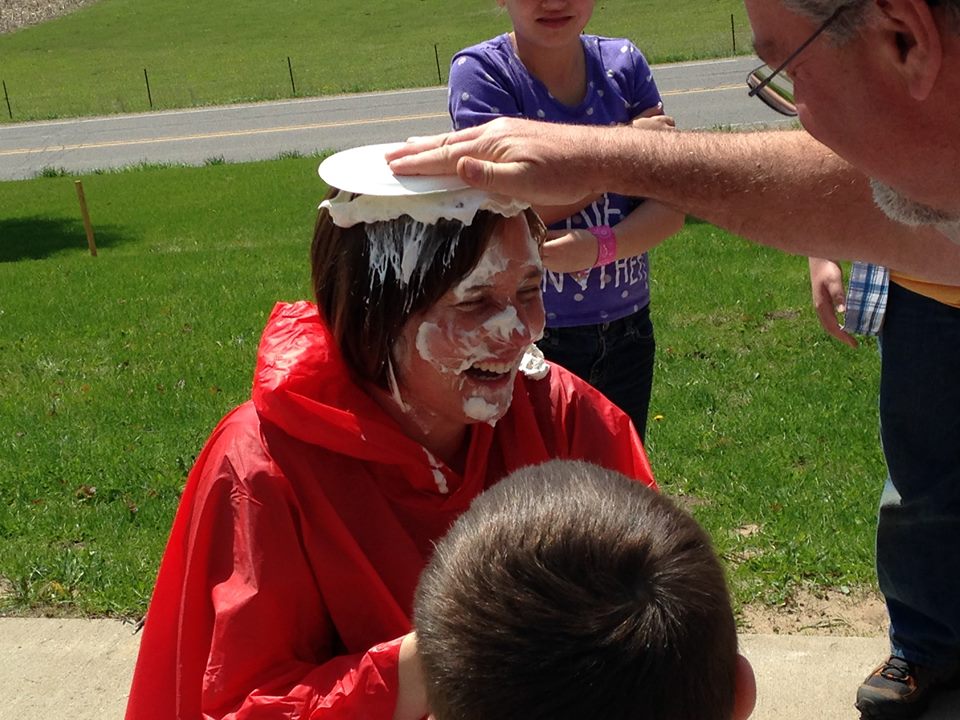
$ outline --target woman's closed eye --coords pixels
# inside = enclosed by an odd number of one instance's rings
[[[510,301],[484,294],[475,296],[469,296],[456,303],[454,307],[458,310],[465,312],[472,312],[483,309],[502,309],[511,303]],[[539,301],[542,295],[541,287],[539,283],[517,290],[517,300],[521,303],[526,304],[532,302]]]
[[[489,300],[484,296],[473,296],[461,300],[454,305],[455,309],[467,312],[476,310],[481,308],[488,304]]]
[[[526,303],[538,300],[542,295],[542,289],[539,282],[535,285],[522,288],[518,291],[518,295],[521,302]]]

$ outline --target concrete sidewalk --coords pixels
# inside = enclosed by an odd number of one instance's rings
[[[4,720],[45,720],[51,717],[65,717],[75,720],[106,720],[122,718],[129,684],[139,640],[131,625],[105,620],[0,618],[0,717]],[[859,638],[830,636],[746,635],[741,637],[742,648],[756,669],[758,687],[758,701],[753,720],[855,720],[859,717],[852,704],[857,685],[887,651],[885,637]],[[939,698],[923,720],[952,720],[960,717],[960,691]]]

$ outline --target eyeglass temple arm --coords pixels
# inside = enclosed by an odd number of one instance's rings
[[[778,75],[807,47],[822,33],[826,30],[829,26],[848,6],[842,5],[835,10],[827,20],[823,22],[819,28],[814,33],[763,80],[755,87],[748,92],[748,97],[753,97],[767,86]]]

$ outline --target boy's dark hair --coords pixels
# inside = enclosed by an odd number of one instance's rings
[[[420,580],[415,599],[414,620],[429,702],[436,720],[561,720],[566,719],[729,720],[733,711],[737,645],[735,624],[722,568],[702,527],[669,499],[620,474],[580,461],[554,461],[519,470],[478,497],[442,540]]]
[[[326,208],[320,210],[315,227],[311,251],[313,289],[319,309],[329,325],[347,364],[359,379],[388,389],[388,361],[391,350],[410,316],[430,307],[475,267],[503,217],[486,210],[478,211],[470,226],[455,220],[440,220],[433,225],[420,224],[405,214],[397,219],[342,228],[335,225]],[[409,277],[402,279],[397,276],[397,263],[372,264],[370,245],[375,241],[382,256],[401,254],[412,233],[416,234],[418,250],[415,266],[403,269]],[[545,229],[538,216],[529,209],[524,214],[538,245],[543,241]],[[335,198],[340,191],[332,187],[326,198]]]

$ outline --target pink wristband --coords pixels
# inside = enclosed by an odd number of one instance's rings
[[[612,228],[607,225],[600,225],[587,228],[590,233],[594,235],[598,243],[598,254],[594,267],[599,267],[614,261],[617,253],[617,241],[616,236]]]

